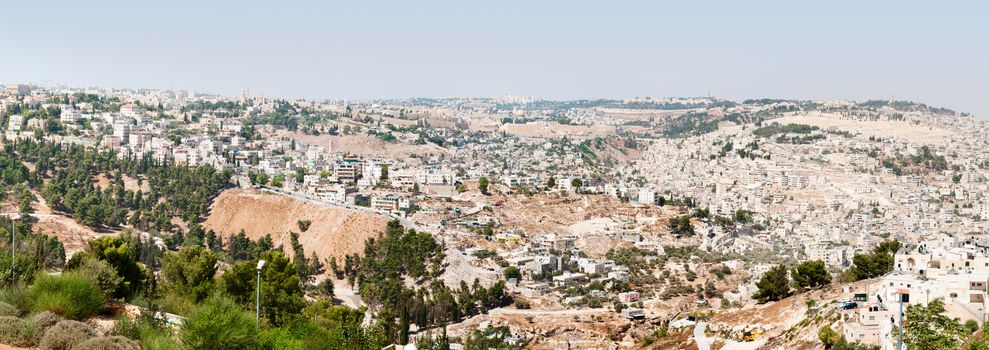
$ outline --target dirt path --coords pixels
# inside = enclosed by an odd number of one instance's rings
[[[710,350],[710,340],[706,337],[705,330],[708,323],[701,321],[695,324],[693,332],[693,336],[699,350]]]

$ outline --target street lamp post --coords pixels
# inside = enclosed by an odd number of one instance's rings
[[[11,273],[11,281],[12,283],[16,281],[15,274],[16,256],[15,233],[16,231],[15,220],[13,216],[11,216],[11,246],[12,250]]]
[[[266,260],[259,260],[257,266],[257,287],[256,310],[256,321],[259,326],[260,323],[260,296],[261,274],[262,270],[266,264]]]

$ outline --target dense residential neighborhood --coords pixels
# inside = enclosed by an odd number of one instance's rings
[[[807,312],[836,314],[840,322],[822,326],[852,343],[890,348],[898,336],[900,295],[910,295],[910,306],[939,301],[950,318],[985,323],[989,280],[989,242],[982,239],[989,217],[987,123],[952,111],[904,101],[818,101],[752,100],[737,102],[708,98],[636,99],[558,102],[521,97],[360,101],[283,100],[248,95],[228,97],[182,91],[114,89],[8,84],[0,97],[4,144],[84,148],[121,160],[216,171],[230,176],[204,222],[184,214],[182,221],[144,223],[150,213],[123,211],[108,219],[81,220],[95,229],[138,233],[166,250],[201,225],[216,239],[206,247],[230,255],[238,239],[310,250],[313,264],[333,267],[308,282],[334,284],[332,296],[350,307],[386,311],[389,304],[367,298],[363,274],[352,271],[364,248],[338,251],[316,217],[290,209],[293,230],[270,232],[237,212],[281,197],[297,205],[391,220],[399,227],[430,234],[440,244],[436,276],[449,286],[467,291],[498,287],[513,306],[476,313],[462,310],[463,322],[446,328],[450,334],[466,336],[490,326],[507,327],[506,343],[559,346],[559,337],[541,337],[509,316],[581,312],[591,318],[566,320],[577,340],[605,346],[618,331],[624,334],[623,347],[648,341],[684,341],[653,335],[656,326],[672,332],[707,325],[726,345],[768,341],[782,320],[741,324],[718,319],[794,295],[830,291],[831,311],[807,303]],[[378,229],[371,225],[338,232],[371,245]],[[591,331],[587,322],[604,318],[625,330]],[[145,179],[125,177],[124,187],[137,199]],[[85,253],[65,242],[66,258]],[[78,205],[59,210],[74,217],[85,208]],[[41,192],[47,202],[66,200]],[[728,314],[710,317],[715,309]],[[818,329],[805,328],[811,338]]]

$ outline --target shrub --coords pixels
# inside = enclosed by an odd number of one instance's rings
[[[244,311],[231,300],[221,297],[211,297],[189,314],[184,321],[181,330],[181,341],[189,349],[252,349],[257,342],[258,329],[253,315]]]
[[[306,232],[310,227],[313,221],[309,220],[298,220],[297,224],[299,228],[302,232]]]
[[[133,321],[128,315],[125,314],[118,317],[114,326],[109,333],[112,335],[121,336],[133,339],[140,339],[141,332],[141,328],[138,323]]]
[[[123,279],[122,283],[112,292],[112,296],[119,298],[128,298],[134,296],[144,283],[147,277],[147,273],[144,267],[131,252],[127,237],[115,236],[116,237],[107,236],[89,241],[87,249],[73,257],[73,263],[79,256],[82,261],[93,258],[106,262],[116,270],[117,275]],[[74,263],[65,264],[71,267]]]
[[[34,334],[33,339],[35,343],[39,343],[46,331],[60,322],[65,320],[64,318],[50,311],[44,311],[33,315],[31,322]]]
[[[825,325],[820,328],[818,332],[818,337],[824,344],[826,348],[830,348],[839,341],[842,336],[835,331],[829,326]]]
[[[142,346],[143,350],[182,350],[182,348],[175,340],[170,333],[157,332],[145,330],[146,331],[142,331],[140,342]]]
[[[111,293],[117,290],[123,282],[123,278],[118,275],[116,269],[107,262],[93,258],[83,258],[79,264],[79,266],[72,270],[72,271],[89,278],[94,281],[101,290]]]
[[[260,348],[269,349],[299,349],[303,348],[304,338],[311,335],[319,335],[320,328],[308,322],[297,322],[286,327],[282,327],[272,328],[262,331],[259,337]]]
[[[208,297],[214,286],[214,279],[217,269],[217,258],[214,253],[202,247],[196,246],[194,247],[186,247],[178,252],[166,252],[162,260],[161,275],[164,281],[163,285],[170,294],[175,294],[188,299],[197,304]]]
[[[172,330],[162,317],[156,303],[151,301],[146,309],[142,309],[140,314],[136,319],[132,319],[127,315],[122,315],[118,318],[116,324],[109,334],[117,336],[121,336],[139,341],[144,350],[182,350],[173,337]]]
[[[28,291],[29,309],[36,312],[48,310],[70,319],[79,320],[87,318],[102,310],[106,302],[106,297],[93,280],[83,275],[72,273],[65,273],[59,276],[45,275],[38,275],[34,286]]]
[[[27,309],[27,303],[29,300],[27,294],[27,288],[23,285],[14,285],[0,290],[0,301],[10,304],[21,310]]]
[[[20,312],[17,307],[8,303],[2,302],[0,302],[0,316],[20,316]]]
[[[141,348],[139,342],[120,336],[111,336],[107,337],[98,337],[90,339],[80,343],[71,349],[75,350],[140,350]]]
[[[32,344],[32,339],[28,330],[28,326],[26,322],[14,316],[0,316],[0,343],[9,344],[17,346],[28,346]]]
[[[967,331],[968,330],[969,334],[975,333],[975,332],[979,330],[979,324],[977,321],[973,320],[969,320],[964,323],[964,325],[963,325]]]
[[[95,333],[89,325],[81,322],[70,320],[65,320],[58,323],[47,330],[39,343],[40,348],[51,350],[70,350],[76,345],[81,343],[95,336]]]

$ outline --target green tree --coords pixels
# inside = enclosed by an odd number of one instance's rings
[[[223,246],[222,238],[215,233],[216,232],[211,229],[206,232],[206,245],[210,250],[217,251],[222,250],[222,244]]]
[[[503,272],[506,279],[512,279],[510,278],[520,279],[521,277],[521,273],[518,267],[513,266],[509,266],[505,268]]]
[[[670,230],[672,234],[679,236],[693,236],[695,232],[694,228],[690,220],[690,215],[683,215],[675,217],[669,219],[668,225]]]
[[[320,332],[305,337],[302,349],[344,349],[367,350],[379,350],[388,344],[385,334],[378,324],[367,327],[362,326],[366,309],[353,309],[346,306],[333,305],[329,300],[320,300],[306,307],[302,312],[303,318],[319,326]]]
[[[285,180],[285,175],[281,173],[279,173],[274,176],[271,180],[271,186],[276,187],[281,187],[283,184]]]
[[[299,220],[297,221],[297,225],[301,232],[306,232],[310,227],[312,223],[312,221],[307,219],[308,220]]]
[[[807,261],[800,264],[792,270],[791,275],[795,285],[799,288],[818,288],[827,285],[831,283],[831,276],[822,260],[816,260],[812,261]]]
[[[299,243],[298,239],[299,235],[294,232],[290,232],[290,242],[293,254],[293,261],[296,267],[296,272],[303,284],[308,284],[313,282],[315,277],[323,273],[324,269],[322,263],[318,257],[314,252],[310,258],[306,258],[304,247]]]
[[[141,288],[147,278],[147,274],[144,265],[139,262],[129,244],[121,236],[107,236],[90,241],[85,251],[75,255],[67,268],[76,267],[84,258],[93,258],[106,262],[116,270],[118,276],[124,279],[111,295],[117,298],[129,298],[134,296]]]
[[[256,175],[252,182],[253,184],[260,185],[264,185],[268,184],[269,180],[269,175],[266,173],[257,173]]]
[[[908,350],[935,349],[956,349],[966,334],[962,325],[957,318],[951,318],[945,315],[943,300],[933,300],[926,307],[920,304],[914,304],[909,306],[906,313],[906,320],[904,326],[904,341],[908,346]]]
[[[894,254],[900,249],[901,245],[898,241],[889,240],[881,243],[870,253],[864,254],[856,254],[853,258],[853,266],[846,271],[849,280],[859,280],[878,277],[886,274],[893,270],[894,266]]]
[[[583,185],[583,181],[582,180],[578,178],[575,178],[571,180],[571,185],[575,190],[579,190]]]
[[[507,340],[511,335],[510,329],[506,326],[497,327],[489,326],[485,330],[476,329],[467,334],[464,339],[463,344],[466,349],[520,349],[520,347],[510,344]]]
[[[767,271],[756,285],[758,290],[752,297],[762,303],[773,301],[778,301],[791,295],[791,291],[789,285],[788,275],[788,270],[784,265],[780,264]]]
[[[483,194],[488,194],[488,192],[489,180],[485,177],[480,177],[478,184],[480,192]]]
[[[547,189],[549,189],[551,190],[556,188],[557,187],[557,183],[555,177],[551,176],[548,180],[546,185]]]
[[[825,345],[825,349],[830,349],[841,339],[841,335],[836,332],[830,326],[826,325],[820,328],[818,332],[818,337]]]
[[[273,324],[280,325],[288,323],[305,305],[299,277],[296,272],[296,265],[281,252],[277,251],[270,251],[261,254],[261,259],[268,262],[261,272],[261,313],[263,317]],[[245,306],[254,305],[257,279],[257,260],[250,260],[237,263],[229,270],[222,275],[221,282],[225,291],[229,295],[238,303]]]
[[[250,259],[253,249],[253,243],[246,235],[244,230],[241,230],[238,234],[233,236],[230,240],[229,246],[227,252],[233,259],[238,260]]]
[[[214,288],[214,277],[217,271],[217,257],[210,251],[198,246],[184,248],[178,252],[167,252],[163,259],[161,272],[167,290],[197,303],[205,299]]]
[[[180,335],[183,345],[190,349],[254,349],[257,343],[258,328],[253,315],[245,311],[233,301],[225,298],[214,296],[192,311],[183,321],[181,328]]]

